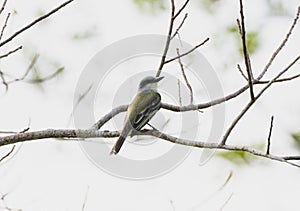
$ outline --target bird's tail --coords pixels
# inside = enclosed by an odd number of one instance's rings
[[[130,133],[131,129],[130,130],[131,126],[130,123],[126,123],[124,127],[117,141],[113,147],[110,153],[110,155],[115,154],[117,154],[120,150],[128,134]]]
[[[112,149],[110,153],[110,155],[115,154],[117,154],[120,150],[126,138],[125,136],[121,135],[120,136],[115,144]]]

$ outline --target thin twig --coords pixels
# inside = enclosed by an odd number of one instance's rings
[[[156,77],[160,76],[163,66],[164,66],[167,54],[170,45],[172,33],[173,32],[173,28],[175,17],[174,19],[175,9],[175,5],[174,0],[171,0],[171,15],[170,20],[168,33],[166,42],[162,57],[161,56],[161,61],[157,72],[156,75]]]
[[[210,38],[206,38],[203,42],[197,45],[193,48],[186,52],[182,54],[180,54],[180,55],[165,61],[164,64],[166,64],[178,59],[179,58],[180,58],[189,54],[196,50],[198,48],[205,44],[209,39]]]
[[[228,203],[231,199],[233,195],[233,193],[230,194],[230,195],[225,202],[224,202],[219,211],[222,211],[224,208]]]
[[[278,82],[276,83],[280,82],[284,82],[292,80],[300,77],[300,74],[296,74],[296,75],[289,77],[284,78],[276,80],[275,82]],[[265,84],[269,83],[269,81],[256,81],[255,84]]]
[[[84,200],[82,207],[82,211],[84,211],[86,206],[88,193],[89,191],[89,187],[88,185],[87,189]]]
[[[283,156],[282,158],[286,160],[300,160],[300,156]]]
[[[286,68],[279,73],[271,80],[269,82],[258,94],[254,99],[255,100],[250,101],[246,106],[240,113],[232,123],[227,130],[220,143],[224,145],[225,145],[228,138],[233,129],[237,124],[239,121],[245,114],[254,103],[269,87],[283,74],[287,71],[299,60],[300,56],[299,56],[293,60]]]
[[[52,15],[52,14],[56,13],[56,12],[70,3],[74,1],[75,0],[69,0],[54,9],[48,13],[38,18],[27,25],[16,32],[8,38],[0,43],[0,47],[6,44],[12,40],[17,36],[23,32],[27,30],[36,24]]]
[[[50,80],[55,77],[59,74],[64,70],[64,67],[61,67],[59,68],[53,73],[49,75],[42,78],[27,80],[26,82],[35,84],[38,83],[42,83],[48,80]]]
[[[4,1],[0,10],[0,16],[1,14],[5,8],[5,6],[7,2],[7,0],[4,0]]]
[[[190,92],[190,104],[193,104],[193,92],[192,87],[189,82],[185,73],[185,71],[182,63],[180,57],[178,57],[178,61],[178,62],[180,66],[183,77],[186,84]],[[178,56],[180,55],[179,50],[178,48],[176,49],[177,53]]]
[[[11,51],[10,51],[7,53],[3,55],[0,55],[0,59],[5,58],[3,57],[7,57],[11,54],[17,52],[17,51],[22,49],[22,46],[20,46],[15,49]]]
[[[2,71],[0,69],[0,75],[2,82],[2,83],[5,87],[7,92],[8,90],[8,85],[6,81]]]
[[[40,55],[36,54],[31,61],[29,65],[24,73],[22,77],[13,79],[13,80],[6,82],[9,84],[19,81],[23,81],[28,75],[29,73],[32,69],[36,63],[39,57],[39,56]]]
[[[176,19],[184,9],[187,5],[189,2],[189,0],[186,0],[186,1],[183,5],[174,16],[174,19]]]
[[[5,159],[11,155],[11,154],[14,150],[16,145],[13,145],[13,146],[9,152],[4,156],[0,159],[0,163]]]
[[[267,141],[267,149],[266,154],[270,154],[270,150],[271,140],[271,135],[273,127],[273,123],[274,115],[273,117],[272,115],[271,120],[270,126],[269,133]]]
[[[161,104],[161,108],[175,112],[179,112],[194,111],[211,107],[225,102],[233,99],[237,97],[243,93],[249,88],[248,84],[247,84],[234,92],[224,97],[218,98],[208,102],[198,104],[181,106],[173,105],[167,103],[163,103]],[[122,112],[126,112],[128,105],[123,105],[117,107],[113,109],[99,120],[94,126],[94,129],[99,129],[108,121],[115,116]],[[296,77],[294,76],[290,78],[280,79],[274,81],[274,83],[277,82],[283,82],[287,81],[292,80],[299,77],[300,75]],[[262,82],[255,81],[254,84],[261,84],[268,83],[271,81],[260,81]]]
[[[179,105],[182,106],[182,102],[181,93],[180,81],[181,80],[177,79],[178,91]]]
[[[246,38],[245,19],[243,11],[243,4],[242,0],[240,0],[240,7],[241,23],[240,27],[241,31],[241,35],[243,50],[244,59],[247,73],[248,77],[248,81],[251,99],[253,102],[254,98],[253,82],[253,76],[252,72],[251,63],[249,55],[247,48],[246,40]]]
[[[1,41],[4,31],[7,26],[8,20],[10,16],[11,13],[8,13],[5,21],[0,34],[0,41]]]
[[[182,21],[174,33],[171,37],[171,41],[179,32],[179,31],[183,25],[185,21],[188,16],[188,13],[186,13],[183,19],[182,20]]]
[[[237,68],[240,73],[245,80],[248,81],[248,79],[243,72],[239,64],[237,64]]]
[[[300,11],[300,7],[299,5],[297,12],[296,17],[295,17],[291,26],[283,41],[282,42],[272,55],[265,67],[261,73],[257,78],[256,80],[260,80],[265,74],[268,70],[271,65],[276,57],[283,48],[289,39],[290,35],[292,34],[293,30],[296,25],[299,18]]]

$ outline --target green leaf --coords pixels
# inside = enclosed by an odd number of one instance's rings
[[[249,164],[250,162],[254,161],[256,157],[251,154],[247,152],[241,151],[224,151],[222,152],[217,152],[216,155],[237,165]],[[261,150],[264,148],[264,144],[260,144],[252,147],[259,150]]]
[[[245,163],[250,163],[251,160],[252,162],[253,156],[249,155],[250,154],[242,151],[226,151],[224,152],[218,152],[216,155],[237,165],[241,165]]]
[[[82,40],[87,39],[95,35],[94,31],[92,30],[88,30],[86,31],[81,33],[77,33],[72,36],[72,39],[77,40]]]
[[[139,8],[139,9],[148,12],[146,11],[155,12],[159,10],[165,10],[166,8],[165,4],[165,0],[133,0],[134,4],[136,4]]]
[[[230,33],[237,33],[238,31],[238,30],[237,26],[229,26],[225,29]]]
[[[248,53],[251,54],[255,53],[256,49],[257,50],[259,46],[259,37],[257,32],[248,32],[246,35],[246,42]],[[241,43],[240,46],[239,51],[242,56],[243,52],[243,51]]]
[[[291,134],[292,137],[297,147],[300,149],[300,132],[296,133]]]
[[[206,11],[210,13],[214,13],[216,10],[216,3],[220,2],[220,0],[200,0],[201,5],[204,7]]]

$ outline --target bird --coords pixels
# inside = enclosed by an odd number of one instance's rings
[[[117,154],[120,150],[127,136],[133,136],[135,132],[141,130],[157,112],[161,106],[161,96],[157,90],[157,83],[163,79],[163,76],[159,77],[147,76],[140,81],[137,93],[129,105],[127,110],[125,119],[124,121],[122,130],[118,139],[111,150],[110,154]]]

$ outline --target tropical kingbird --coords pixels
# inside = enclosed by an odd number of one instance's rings
[[[165,77],[157,77],[147,76],[140,82],[137,94],[136,95],[131,102],[128,107],[122,131],[117,141],[109,154],[117,154],[121,148],[125,140],[128,135],[132,136],[135,130],[138,131],[145,125],[149,122],[149,121],[156,113],[160,109],[161,105],[161,97],[157,90],[157,83]]]

